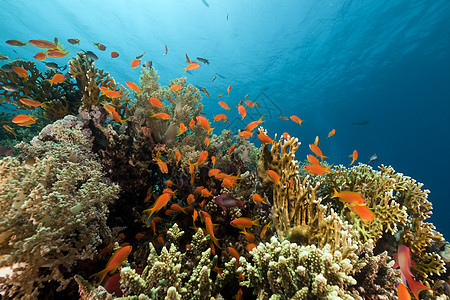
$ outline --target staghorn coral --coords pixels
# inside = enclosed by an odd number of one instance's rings
[[[356,284],[356,280],[351,275],[353,266],[356,262],[356,257],[348,258],[343,258],[340,251],[332,251],[328,245],[321,250],[314,245],[306,246],[301,246],[286,240],[280,242],[274,236],[269,243],[260,243],[251,253],[253,260],[249,261],[244,257],[240,257],[238,272],[242,272],[245,279],[240,282],[241,286],[253,287],[258,299],[267,299],[277,297],[292,299],[363,299],[346,291],[346,286]]]
[[[106,205],[117,197],[118,186],[104,181],[101,166],[89,150],[89,143],[79,130],[66,128],[61,124],[53,124],[51,133],[32,146],[23,143],[19,145],[23,153],[19,158],[6,157],[0,161],[0,206],[3,216],[0,222],[0,267],[11,272],[10,276],[0,278],[2,289],[7,297],[21,297],[21,299],[35,299],[48,282],[57,282],[59,291],[65,289],[71,280],[71,276],[67,276],[77,260],[92,259],[96,252],[96,246],[104,239],[110,239],[111,232],[106,223],[106,216],[108,212]]]

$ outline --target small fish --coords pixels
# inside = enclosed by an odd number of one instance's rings
[[[80,41],[81,40],[77,39],[72,38],[67,40],[70,44],[74,45],[77,44],[79,45]]]
[[[142,92],[138,85],[133,82],[127,82],[129,81],[125,82],[128,87],[132,90],[137,93],[141,93]]]
[[[314,143],[315,146],[320,146],[319,136],[316,136]]]
[[[285,140],[289,140],[290,139],[290,135],[286,132],[285,131],[282,135]]]
[[[274,171],[269,169],[268,171],[267,169],[267,173],[272,180],[273,181],[277,184],[280,184],[280,178],[278,174]]]
[[[34,56],[35,59],[40,61],[44,60],[47,56],[47,54],[45,52],[41,51],[39,52],[35,55]]]
[[[12,119],[12,122],[20,126],[26,126],[31,125],[30,122],[33,122],[37,120],[37,118],[35,118],[31,115],[20,114],[18,115]]]
[[[166,113],[157,113],[153,115],[150,117],[155,117],[162,120],[168,120],[170,119],[170,115]]]
[[[111,98],[117,98],[122,96],[119,92],[111,90],[105,87],[101,86],[99,86],[100,91],[108,97]]]
[[[227,123],[228,121],[228,117],[224,114],[220,114],[215,116],[214,115],[213,121],[224,121],[224,123]]]
[[[293,115],[289,117],[291,118],[290,119],[296,123],[298,123],[300,126],[303,121],[304,120],[301,120],[298,116],[294,115]]]
[[[185,73],[188,70],[192,70],[196,69],[200,67],[200,64],[196,62],[192,62],[194,63],[190,63],[185,69],[184,67]]]
[[[181,153],[179,151],[175,151],[175,155],[174,153],[176,161],[176,165],[178,166],[179,161],[180,163],[181,157]]]
[[[335,135],[335,131],[336,133],[335,129],[333,129],[329,132],[328,137],[329,138]]]
[[[308,162],[312,165],[320,165],[320,163],[316,157],[312,155],[308,154],[307,157]]]
[[[208,65],[209,65],[209,60],[204,58],[198,57],[197,56],[197,60]]]
[[[309,144],[309,147],[313,153],[317,156],[321,158],[322,162],[324,158],[329,158],[325,156],[324,156],[320,148],[317,146],[313,144]]]
[[[112,52],[111,52],[110,56],[111,54],[111,59],[119,57],[119,53],[114,51]]]
[[[218,239],[215,237],[213,228],[213,224],[211,218],[211,217],[208,213],[204,211],[200,211],[200,214],[205,222],[206,228],[207,233],[210,235],[211,239],[218,248],[219,246]]]
[[[234,144],[229,148],[228,152],[228,156],[230,157],[232,152],[233,152],[236,147],[236,144]]]
[[[205,138],[204,143],[207,149],[208,146],[209,147],[210,142],[209,138]]]
[[[193,194],[189,194],[187,198],[187,201],[188,205],[193,205],[191,204],[195,202],[195,198]],[[196,213],[195,209],[194,211],[194,215]]]
[[[29,77],[29,75],[28,71],[21,67],[17,67],[17,66],[12,68],[15,73],[21,77],[25,78],[26,81]]]
[[[186,58],[186,63],[189,64],[194,62],[195,61],[191,61],[188,56],[186,52],[185,56]]]
[[[378,160],[378,157],[376,153],[375,154],[369,157],[369,162],[367,163],[371,164]]]
[[[39,48],[50,49],[61,49],[53,42],[52,42],[45,40],[36,39],[34,40],[29,40],[28,43]]]
[[[85,51],[85,55],[89,58],[95,61],[99,59],[98,58],[96,54],[91,51]]]
[[[51,86],[56,83],[59,84],[57,83],[61,83],[67,78],[62,74],[56,74],[51,78],[53,79],[45,79],[50,82]]]
[[[214,169],[216,159],[215,156],[211,156],[211,159],[213,167]]]
[[[266,233],[272,222],[269,222],[269,223],[265,225],[261,231],[260,236],[261,240],[262,239],[264,238]]]
[[[121,124],[122,124],[126,121],[121,119],[119,114],[117,112],[114,107],[106,103],[103,103],[103,105],[107,112],[112,116],[113,120]]]
[[[267,144],[272,144],[273,142],[273,140],[271,138],[266,135],[261,133],[262,134],[258,134],[257,137],[262,143]]]
[[[210,98],[210,95],[206,89],[206,88],[207,87],[203,88],[203,91],[208,98]]]
[[[397,282],[398,290],[398,300],[411,300],[411,296],[410,295],[407,288],[406,287],[403,283],[399,282],[398,284]]]
[[[264,199],[258,194],[256,193],[252,195],[252,199],[256,204],[260,204],[262,203],[266,204],[268,203],[264,201]]]
[[[249,100],[245,100],[244,102],[248,107],[253,108],[254,107],[256,103],[253,102]]]
[[[331,165],[326,168],[324,166],[320,165],[307,165],[309,166],[305,166],[304,169],[305,170],[311,174],[322,176],[326,173],[329,173],[332,166],[333,165]]]
[[[177,84],[174,84],[170,86],[169,89],[171,91],[180,91],[183,87]]]
[[[214,175],[214,177],[221,172],[220,169],[210,169],[208,172],[208,176],[211,177],[213,177]]]
[[[362,206],[366,205],[366,202],[358,193],[350,191],[345,191],[337,192],[334,188],[334,193],[332,197],[330,198],[334,198],[338,197],[341,201],[346,203],[350,205],[351,206]]]
[[[148,213],[150,214],[150,216],[154,213],[158,212],[160,210],[167,205],[168,201],[171,199],[172,195],[168,193],[163,193],[163,194],[159,196],[153,205],[149,208],[143,211],[143,214]]]
[[[280,115],[279,118],[283,120],[289,120],[289,117],[285,117]]]
[[[231,84],[227,89],[227,93],[229,94],[231,89]]]
[[[65,52],[63,52],[57,49],[56,50],[50,49],[52,50],[48,50],[46,53],[47,56],[53,58],[57,58],[68,57],[67,53]]]
[[[202,0],[202,3],[207,7],[209,7],[209,4],[205,1],[207,0]]]
[[[136,56],[136,59],[139,59],[143,57],[146,53],[147,52],[144,53],[140,55]]]
[[[140,66],[141,61],[137,59],[135,59],[131,61],[130,66],[131,68],[135,68],[139,66]]]
[[[0,55],[0,61],[7,60],[9,60],[8,56],[1,54]]]
[[[160,108],[163,108],[164,104],[160,102],[157,98],[150,97],[149,99],[149,103],[150,102],[152,106]]]
[[[101,43],[92,43],[96,46],[97,46],[100,51],[104,51],[106,50],[106,46],[105,46]]]
[[[194,124],[195,126],[195,122],[192,118],[189,124],[189,127],[192,131]]]
[[[253,132],[245,131],[246,130],[239,132],[238,136],[244,138],[248,138],[253,136]]]
[[[18,86],[15,84],[11,83],[7,83],[2,86],[3,89],[9,92],[17,92],[18,90]]]
[[[145,66],[149,69],[153,68],[152,67],[152,61],[145,61]]]
[[[238,111],[242,118],[242,120],[244,119],[247,113],[245,107],[241,105],[239,105],[238,110]]]
[[[28,44],[26,43],[24,43],[18,40],[8,40],[5,42],[9,45],[18,47],[17,46],[21,47],[19,46],[28,46]]]
[[[208,156],[208,151],[203,151],[200,155],[196,163],[194,163],[194,167],[195,165],[198,169],[198,167],[205,162]]]
[[[164,56],[166,56],[168,52],[168,48],[166,44],[164,47],[165,51]]]
[[[219,98],[221,98],[223,94],[219,94],[218,97]]]
[[[28,106],[35,107],[39,107],[43,105],[44,103],[39,102],[28,98],[23,98],[19,99],[20,102]]]
[[[227,110],[229,110],[230,109],[228,105],[224,102],[221,101],[217,103],[223,108]]]
[[[7,155],[12,156],[13,150],[13,149],[6,148],[2,146],[0,146],[0,157],[6,156]]]
[[[352,157],[352,162],[349,164],[351,165],[355,162],[358,156],[358,154],[357,150],[354,150],[352,154],[348,156],[351,157]]]
[[[250,218],[245,217],[241,217],[236,219],[235,219],[230,222],[231,225],[240,229],[242,229],[253,226],[261,226],[259,223],[260,218],[259,218],[255,220],[251,220]]]
[[[214,82],[217,76],[214,76],[212,80],[212,82]]]
[[[50,69],[53,70],[57,71],[58,70],[64,68],[59,66],[55,63],[51,62],[47,62],[46,64],[45,62],[45,66]]]
[[[264,116],[261,116],[261,118],[259,120],[250,122],[245,128],[244,130],[247,131],[252,131],[260,124],[264,122],[262,119]]]
[[[90,278],[92,277],[96,277],[99,279],[99,283],[101,283],[107,274],[107,273],[111,273],[115,271],[121,264],[127,260],[128,256],[131,252],[132,250],[132,246],[127,246],[125,247],[119,248],[113,255],[108,262],[105,269],[101,271],[90,276]]]
[[[17,135],[13,129],[8,125],[4,124],[6,125],[3,125],[3,128],[7,131],[15,136],[15,139],[17,139]],[[12,150],[11,151],[12,153]]]
[[[182,123],[180,123],[179,128],[179,133],[175,136],[179,136],[183,134],[186,130],[186,128],[184,124]]]
[[[214,128],[213,128],[210,127],[210,124],[206,117],[201,116],[197,116],[196,118],[198,123],[199,124],[206,130],[208,131],[208,135]]]

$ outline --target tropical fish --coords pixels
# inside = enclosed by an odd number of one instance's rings
[[[348,203],[347,202],[347,207],[353,212],[359,216],[365,224],[369,224],[374,220],[375,216],[375,214],[367,207],[358,205],[352,206]]]
[[[157,212],[167,205],[168,201],[171,199],[172,195],[168,193],[163,193],[163,194],[159,196],[153,205],[149,208],[143,211],[143,214],[148,213],[150,217],[152,214]]]
[[[313,144],[309,144],[309,147],[313,153],[317,156],[321,158],[322,162],[324,158],[329,158],[325,156],[324,156],[320,148],[317,146]]]
[[[13,72],[14,72],[21,77],[25,78],[27,80],[29,78],[29,74],[28,71],[21,67],[18,67],[16,66],[12,68]]]
[[[204,141],[204,143],[206,146],[206,148],[209,146],[210,142],[209,138],[206,137]]]
[[[169,120],[170,119],[170,115],[166,113],[157,113],[153,115],[150,117],[155,117],[159,119],[165,120]]]
[[[249,138],[249,137],[253,136],[253,132],[245,131],[246,130],[239,132],[238,136],[244,138]]]
[[[197,60],[208,65],[209,65],[209,60],[204,58],[198,57],[197,56]]]
[[[150,102],[152,106],[160,108],[163,108],[164,104],[160,102],[157,98],[150,97],[149,99],[149,103]]]
[[[227,89],[227,93],[229,94],[231,89],[231,84]]]
[[[245,229],[242,231],[239,232],[242,233],[245,237],[247,242],[250,243],[254,243],[255,239],[255,236],[251,233],[246,231],[246,229]]]
[[[252,131],[260,124],[264,122],[262,119],[263,117],[262,115],[261,118],[259,120],[250,122],[245,128],[244,130],[247,131]]]
[[[358,193],[350,191],[345,191],[337,192],[335,188],[334,190],[334,194],[331,198],[339,197],[340,200],[344,202],[349,204],[351,206],[362,206],[366,205],[366,202]]]
[[[239,252],[234,248],[232,247],[227,247],[228,252],[229,252],[231,257],[235,258],[236,262],[236,266],[240,267],[239,266],[239,262],[240,256]]]
[[[224,114],[219,114],[215,116],[214,115],[213,121],[224,121],[224,123],[227,123],[228,121],[228,117]]]
[[[100,91],[105,95],[110,98],[117,98],[122,96],[119,92],[111,90],[105,87],[101,86],[99,86]]]
[[[266,135],[262,133],[261,133],[257,135],[257,137],[262,143],[267,144],[272,144],[273,142],[273,140],[269,137]]]
[[[28,43],[39,48],[50,49],[59,49],[57,45],[55,43],[45,40],[35,39],[37,40],[29,40]]]
[[[210,97],[210,95],[206,89],[206,88],[206,87],[202,89],[204,90],[202,90],[209,99]]]
[[[174,84],[170,86],[169,89],[171,91],[180,91],[183,87],[177,84]]]
[[[351,125],[366,125],[370,123],[370,121],[368,120],[359,120],[361,121],[356,121],[351,123]]]
[[[324,166],[320,165],[307,165],[309,166],[305,166],[304,169],[305,170],[311,174],[322,176],[323,175],[330,172],[330,168],[333,166],[331,165],[326,168]]]
[[[7,60],[9,60],[8,56],[1,54],[0,55],[0,61]]]
[[[164,56],[166,56],[168,52],[168,48],[166,44],[164,47],[165,51]]]
[[[145,61],[145,66],[149,69],[153,68],[152,67],[152,61]]]
[[[214,169],[216,159],[215,156],[211,156],[211,161]]]
[[[119,248],[112,256],[108,262],[105,269],[101,271],[90,276],[91,279],[91,277],[95,277],[99,278],[99,284],[102,282],[105,277],[107,273],[113,273],[121,264],[127,260],[128,256],[131,252],[132,250],[132,246],[127,246],[125,247]]]
[[[245,118],[246,114],[247,113],[245,108],[243,107],[245,106],[239,105],[238,110],[238,111],[242,118],[242,120]]]
[[[27,46],[27,43],[24,43],[18,40],[8,40],[5,42],[9,45],[14,46]]]
[[[175,152],[176,165],[178,166],[179,161],[180,163],[181,157],[181,153],[179,151],[175,151]]]
[[[205,162],[208,156],[208,151],[203,151],[200,155],[196,163],[194,163],[194,167],[195,165],[198,169],[198,165],[199,166]]]
[[[201,116],[197,116],[196,119],[199,124],[206,130],[207,130],[209,135],[210,131],[214,129],[210,127],[210,124],[206,117]]]
[[[80,41],[81,40],[77,39],[72,38],[67,40],[70,44],[74,45],[77,44],[79,45]]]
[[[290,119],[296,123],[298,123],[300,126],[303,121],[304,120],[301,120],[298,116],[294,115],[293,115],[289,117],[291,118]]]
[[[234,144],[229,148],[228,152],[228,156],[230,157],[232,152],[233,152],[236,147],[236,144]]]
[[[283,120],[289,120],[289,117],[281,116],[280,114],[279,118]]]
[[[224,102],[221,101],[217,103],[223,108],[227,110],[229,110],[230,109],[228,105]]]
[[[308,162],[312,165],[320,165],[320,163],[315,156],[308,154],[307,157]]]
[[[50,82],[51,86],[56,83],[56,84],[61,83],[67,78],[62,74],[56,74],[51,78],[53,79],[45,79]]]
[[[111,59],[119,57],[119,53],[114,51],[112,52],[111,52],[110,56],[111,54]]]
[[[218,239],[215,237],[213,227],[214,224],[212,222],[211,217],[208,213],[204,211],[200,211],[200,214],[205,222],[206,228],[207,233],[210,235],[211,239],[214,243],[216,246],[220,248],[218,243]]]
[[[7,147],[0,146],[0,157],[7,156],[7,155],[12,156],[13,150],[14,149],[5,148]]]
[[[17,139],[17,135],[13,129],[8,125],[4,124],[6,125],[3,125],[3,128],[7,131],[15,136],[15,139]]]
[[[249,100],[245,100],[244,102],[248,107],[253,108],[255,105],[255,103]]]
[[[280,184],[280,178],[278,174],[274,171],[269,169],[268,171],[267,169],[267,173],[272,180],[273,181],[277,184]]]
[[[7,83],[2,86],[3,89],[9,92],[17,92],[18,90],[18,86],[16,84],[12,83]]]
[[[66,66],[62,67],[58,66],[56,63],[52,62],[49,62],[45,63],[45,66],[50,69],[53,70],[57,71],[57,70],[61,69],[65,69]]]
[[[66,56],[67,57],[68,57],[67,53],[63,52],[59,50],[48,50],[46,53],[47,56],[53,58],[61,58]]]
[[[138,85],[133,82],[127,82],[129,81],[125,82],[128,87],[132,90],[137,93],[141,93],[142,92]]]
[[[315,146],[320,146],[319,136],[316,136],[314,143]]]
[[[201,197],[212,197],[213,195],[207,188],[203,188],[200,192]]]
[[[136,56],[136,59],[141,59],[146,53],[146,52],[140,55]]]
[[[214,76],[212,80],[212,82],[214,82],[217,76]]]
[[[131,61],[130,66],[131,68],[135,68],[139,66],[141,62],[140,60],[136,59],[135,59]]]
[[[403,283],[399,282],[398,284],[397,282],[398,290],[398,300],[411,300],[411,296],[410,295],[407,288],[406,287]]]
[[[98,58],[96,54],[91,51],[85,51],[85,55],[89,58],[95,61],[99,59]]]
[[[272,222],[267,223],[269,224],[264,225],[264,226],[261,231],[260,236],[261,239],[263,239],[266,233]]]
[[[185,73],[188,70],[192,70],[196,69],[200,67],[200,64],[196,62],[194,62],[190,63],[185,69],[184,67]]]
[[[351,157],[352,157],[352,162],[349,164],[351,165],[355,162],[358,156],[358,154],[357,150],[354,150],[352,154],[348,156]]]
[[[268,203],[264,201],[264,199],[258,194],[256,193],[252,195],[252,199],[256,204],[260,204],[262,203],[266,204]]]
[[[41,51],[39,52],[35,55],[34,56],[35,59],[40,61],[44,60],[47,56],[47,54],[45,52]]]
[[[175,136],[179,136],[181,135],[185,132],[186,128],[184,124],[185,123],[180,123],[179,128],[179,133]]]
[[[107,112],[111,115],[114,120],[115,121],[121,124],[122,124],[126,121],[124,120],[122,120],[117,112],[114,107],[106,103],[103,103],[103,105]]]
[[[221,98],[223,94],[219,94],[218,97],[219,98]]]
[[[251,220],[250,218],[245,217],[241,217],[236,219],[235,219],[230,222],[231,225],[240,229],[242,229],[253,226],[261,226],[258,221],[261,219],[259,218],[255,220]]]
[[[20,102],[28,106],[35,107],[39,107],[43,105],[44,103],[39,102],[28,98],[23,98],[19,99]]]
[[[378,160],[378,157],[376,153],[375,154],[369,157],[369,162],[367,163],[371,164]]]
[[[101,43],[92,43],[96,46],[97,46],[100,51],[104,51],[106,50],[106,46],[105,46]]]
[[[192,131],[194,124],[195,126],[195,122],[192,118],[189,124],[189,127]]]
[[[334,136],[335,132],[336,132],[335,129],[333,129],[329,132],[328,137],[329,138],[333,136]]]

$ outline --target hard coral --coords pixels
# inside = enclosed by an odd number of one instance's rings
[[[19,147],[22,148],[21,158],[5,157],[0,162],[0,206],[3,216],[0,222],[0,253],[2,257],[0,267],[11,272],[10,276],[0,278],[2,290],[8,298],[36,299],[49,282],[59,282],[58,290],[64,290],[72,278],[67,275],[78,260],[91,259],[96,253],[96,246],[104,239],[109,240],[111,232],[106,224],[107,204],[117,197],[118,186],[104,181],[101,166],[90,151],[88,142],[79,130],[66,128],[60,124],[54,124],[52,132],[33,146],[22,143]]]

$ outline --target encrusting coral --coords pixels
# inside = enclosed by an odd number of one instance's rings
[[[20,157],[6,157],[0,160],[0,207],[2,214],[0,225],[0,266],[2,271],[8,271],[10,276],[0,278],[0,282],[5,296],[13,298],[35,299],[48,282],[58,282],[59,290],[63,290],[72,279],[70,272],[80,260],[92,259],[97,252],[96,247],[103,240],[111,239],[111,231],[106,223],[108,210],[106,205],[116,198],[118,193],[118,185],[105,182],[100,165],[89,151],[89,143],[79,129],[69,129],[60,124],[52,124],[52,132],[42,136],[33,142],[34,146],[22,143],[18,146],[23,150]]]

